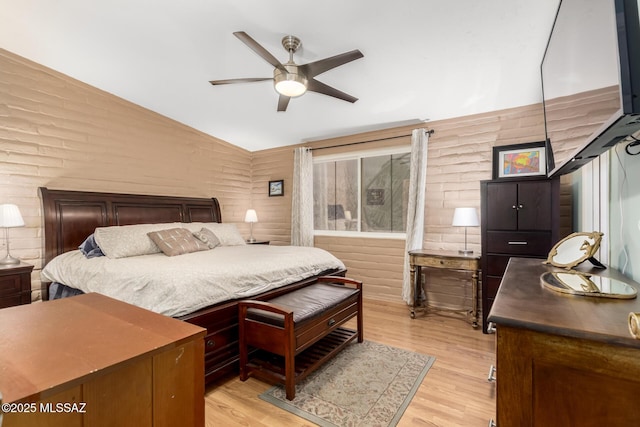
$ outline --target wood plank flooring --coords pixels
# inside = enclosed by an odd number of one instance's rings
[[[490,365],[495,363],[495,336],[483,334],[455,314],[439,313],[417,314],[416,319],[410,319],[408,307],[404,305],[364,299],[364,329],[365,339],[434,356],[436,360],[397,426],[462,427],[487,425],[490,418],[495,418],[495,385],[486,381]],[[273,406],[261,400],[258,396],[272,385],[252,378],[243,383],[235,376],[208,387],[205,396],[205,418],[207,427],[262,426],[314,426],[305,420]]]

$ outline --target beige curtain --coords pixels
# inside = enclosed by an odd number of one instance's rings
[[[297,147],[294,152],[294,164],[293,179],[292,202],[291,233],[291,244],[295,246],[314,246],[313,215],[314,202],[313,197],[313,164],[311,151],[306,147]]]
[[[414,295],[414,290],[411,281],[411,277],[408,252],[412,250],[421,249],[424,237],[425,199],[425,195],[427,164],[427,153],[429,134],[425,129],[415,129],[412,133],[409,195],[407,211],[406,246],[405,245],[403,280],[402,298],[408,304],[413,305]]]

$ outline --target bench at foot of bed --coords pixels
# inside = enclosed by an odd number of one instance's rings
[[[267,301],[259,301],[247,300],[239,302],[240,378],[244,382],[250,375],[267,381],[285,384],[286,398],[292,400],[295,396],[295,385],[336,354],[351,341],[357,338],[358,342],[363,342],[362,297],[362,283],[351,279],[333,276],[322,276],[313,284]],[[357,318],[355,331],[342,326],[353,317]]]

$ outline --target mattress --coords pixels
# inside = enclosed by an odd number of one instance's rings
[[[320,274],[328,270],[346,268],[341,261],[323,249],[310,247],[258,245],[220,246],[214,249],[170,257],[160,253],[120,258],[99,257],[87,258],[78,250],[67,252],[56,257],[43,268],[41,276],[44,281],[57,282],[86,293],[97,292],[164,315],[178,317],[224,301],[246,298]]]

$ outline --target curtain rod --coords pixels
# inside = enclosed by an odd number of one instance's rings
[[[309,151],[312,151],[325,149],[342,147],[362,144],[366,143],[383,141],[393,139],[404,137],[413,135],[410,133],[408,134],[404,134],[391,137],[377,139],[357,142],[348,143],[335,145],[331,146],[312,148],[308,148]],[[432,129],[425,131],[430,135],[431,135],[436,132]]]

